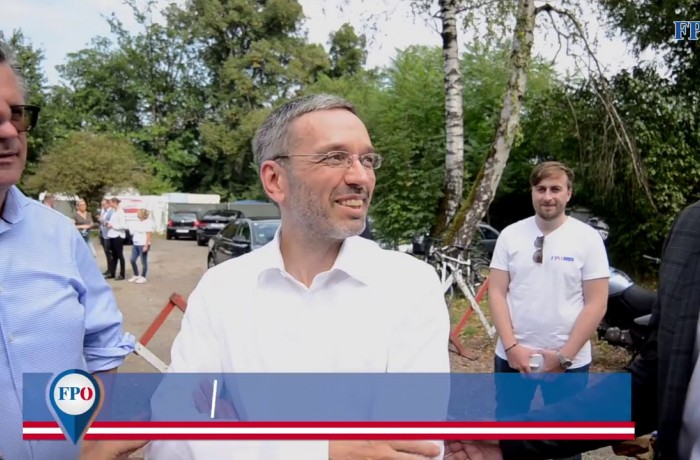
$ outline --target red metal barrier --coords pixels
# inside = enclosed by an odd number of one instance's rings
[[[472,353],[469,353],[461,342],[460,335],[473,313],[473,310],[471,304],[465,311],[455,327],[454,327],[450,333],[450,342],[454,345],[457,350],[458,354],[472,360],[476,360],[476,356]],[[488,285],[489,279],[487,278],[481,286],[476,294],[475,299],[477,303],[480,303],[486,295],[488,291]]]
[[[135,353],[143,358],[161,372],[165,372],[167,365],[161,361],[158,357],[151,352],[146,347],[158,330],[164,323],[169,315],[176,307],[184,313],[187,307],[187,304],[183,297],[177,293],[172,293],[168,301],[138,341],[136,348]]]

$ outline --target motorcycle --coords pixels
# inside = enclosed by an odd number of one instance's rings
[[[606,314],[597,329],[598,338],[614,346],[622,347],[628,350],[632,356],[630,362],[639,354],[650,333],[649,324],[652,308],[657,296],[656,292],[644,288],[635,283],[630,276],[614,267],[610,267],[609,291]],[[609,233],[608,225],[597,219],[593,218],[586,222],[598,230],[605,242]],[[647,256],[643,257],[660,265],[660,259]]]
[[[656,292],[648,290],[636,284],[628,275],[621,271],[611,267],[611,275],[609,283],[609,291],[607,309],[605,316],[597,328],[598,338],[614,346],[619,346],[628,350],[632,355],[632,361],[637,355],[648,338],[650,330],[649,322],[653,305],[656,298]]]

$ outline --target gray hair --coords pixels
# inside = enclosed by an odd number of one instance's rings
[[[0,41],[0,65],[8,65],[13,71],[19,81],[20,87],[23,97],[27,98],[27,94],[28,92],[26,83],[15,60],[14,55],[8,45]]]
[[[303,97],[287,103],[271,113],[258,129],[252,141],[252,146],[255,160],[259,169],[263,162],[273,159],[275,156],[288,154],[290,138],[289,129],[293,121],[305,114],[323,110],[342,109],[347,110],[356,115],[356,109],[352,103],[337,96],[325,94],[317,94]]]

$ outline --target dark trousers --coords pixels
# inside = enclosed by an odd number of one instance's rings
[[[148,268],[148,251],[144,252],[143,250],[144,246],[133,245],[131,255],[130,261],[132,268],[134,276],[139,276],[139,272],[138,268],[137,261],[140,256],[142,265],[142,271],[141,276],[146,277]]]
[[[116,276],[117,261],[119,262],[120,268],[120,276],[123,278],[125,275],[125,261],[123,253],[124,239],[125,238],[119,237],[115,238],[110,238],[108,239],[110,246],[112,258],[110,262],[109,271],[112,276]]]
[[[109,241],[109,239],[104,238],[101,232],[100,232],[99,236],[99,240],[104,252],[107,264],[107,270],[109,273],[109,267],[111,267],[111,262],[112,258],[111,249]]]
[[[545,379],[532,378],[525,374],[517,382],[517,387],[511,379],[496,379],[496,420],[504,420],[512,417],[517,420],[517,415],[523,415],[529,412],[538,387],[541,391],[544,404],[549,405],[561,401],[578,393],[586,388],[589,378],[576,378],[564,386],[560,383],[550,382]],[[494,364],[494,372],[517,374],[517,370],[510,367],[507,361],[495,355]],[[590,369],[590,364],[578,368],[565,370],[566,373],[588,373]],[[581,455],[566,458],[580,460]]]

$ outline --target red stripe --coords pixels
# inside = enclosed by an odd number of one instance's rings
[[[232,434],[105,434],[95,435],[89,434],[85,436],[85,440],[365,440],[369,439],[376,440],[422,440],[429,439],[452,440],[627,440],[636,439],[633,434],[628,435],[618,434],[614,435],[608,434],[475,434],[438,434],[432,433],[424,434],[419,433],[410,435],[402,434],[387,435],[347,434],[319,435],[309,434],[289,435],[250,434],[246,435]],[[64,435],[42,434],[24,434],[23,440],[65,440]]]
[[[90,426],[102,428],[227,428],[231,427],[240,428],[634,428],[634,422],[258,422],[200,421],[187,422],[169,421],[160,421],[108,422],[96,421]],[[23,428],[50,428],[58,426],[56,422],[36,422],[24,421]]]

